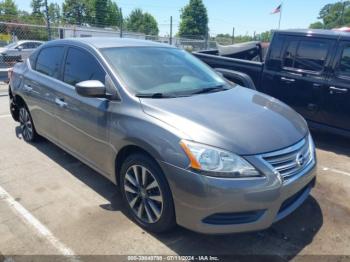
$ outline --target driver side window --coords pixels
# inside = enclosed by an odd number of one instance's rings
[[[95,57],[83,50],[76,48],[69,48],[66,60],[64,71],[63,81],[73,86],[78,83],[82,81],[91,80],[98,80],[104,84],[105,84],[105,78],[106,74],[101,66],[98,62]]]

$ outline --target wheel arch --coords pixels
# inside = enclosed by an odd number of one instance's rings
[[[10,101],[10,111],[12,116],[14,120],[18,122],[19,120],[19,108],[22,106],[26,106],[28,110],[28,108],[24,100],[21,96],[17,94],[13,94],[10,86],[9,85],[9,89],[8,93]]]
[[[143,146],[138,145],[134,144],[128,144],[121,148],[118,152],[115,158],[115,180],[117,184],[119,184],[120,174],[121,168],[123,163],[126,159],[130,155],[139,153],[147,156],[153,160],[162,171],[163,171],[161,167],[158,163],[156,155],[154,152],[150,153],[151,150],[147,149]]]

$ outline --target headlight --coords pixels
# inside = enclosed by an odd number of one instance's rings
[[[237,155],[224,150],[201,144],[185,140],[181,140],[180,144],[190,161],[190,167],[199,171],[204,171],[204,173],[211,176],[226,177],[256,177],[261,175],[253,166],[244,159]]]
[[[309,134],[308,136],[309,150],[312,157],[312,160],[315,160],[316,158],[316,154],[315,145],[312,137],[310,133]]]

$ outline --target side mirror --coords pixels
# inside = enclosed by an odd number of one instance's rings
[[[22,51],[23,49],[23,47],[21,46],[19,46],[15,48],[19,51]]]
[[[254,83],[250,77],[246,74],[241,72],[239,72],[232,70],[220,68],[215,68],[215,71],[221,76],[222,76],[230,81],[247,88],[254,90],[256,90],[255,84]]]
[[[76,84],[75,87],[76,92],[80,95],[86,97],[106,97],[106,89],[105,85],[101,82],[97,80],[86,80],[88,81],[83,81]]]

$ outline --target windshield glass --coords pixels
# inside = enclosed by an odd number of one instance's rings
[[[17,46],[17,42],[12,42],[14,43],[11,43],[5,46],[4,48],[6,48],[11,49],[16,47]]]
[[[165,96],[176,95],[186,95],[193,94],[201,90],[209,88],[217,88],[223,86],[227,87],[227,82],[214,72],[206,65],[190,54],[186,51],[173,48],[151,47],[124,47],[120,48],[110,48],[101,50],[104,56],[109,62],[113,68],[122,79],[127,88],[137,95],[156,94]]]

